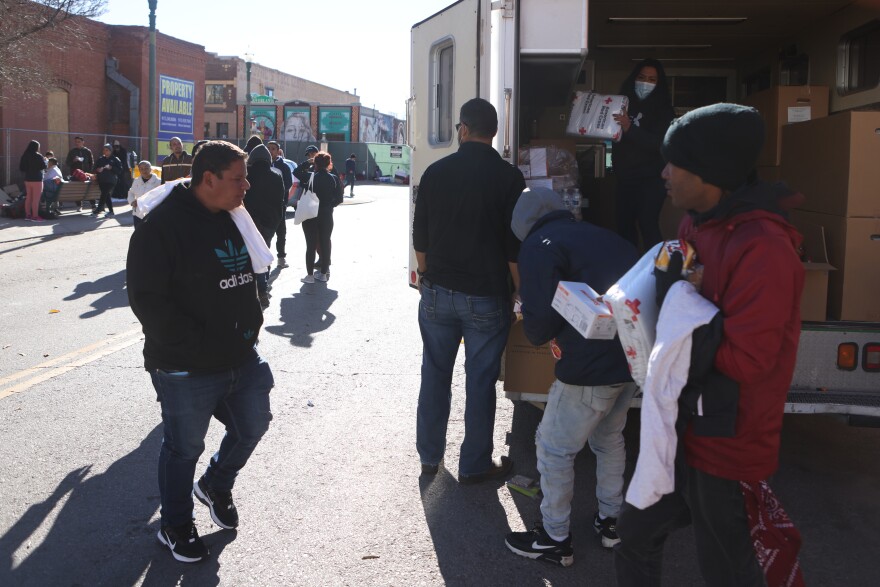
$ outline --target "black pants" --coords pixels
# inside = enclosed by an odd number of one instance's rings
[[[112,195],[113,191],[116,185],[116,181],[112,183],[99,183],[99,186],[101,194],[97,210],[102,211],[106,208],[109,213],[113,214]]]
[[[639,247],[639,232],[645,250],[663,240],[659,225],[659,218],[666,196],[664,181],[659,175],[655,178],[631,178],[624,176],[618,176],[618,181],[616,197],[616,209],[617,233]]]
[[[323,215],[319,213],[319,217],[303,221],[302,225],[306,243],[305,259],[307,272],[308,276],[312,274],[315,266],[315,257],[317,248],[320,247],[320,264],[319,271],[326,274],[329,270],[331,262],[331,236],[334,224],[332,213]]]
[[[286,215],[287,203],[285,206],[281,220],[278,225],[276,232],[276,251],[279,258],[286,256]]]
[[[269,271],[262,273],[258,273],[255,275],[258,292],[259,295],[263,295],[268,293],[268,289],[269,283],[268,279],[269,275]],[[267,247],[271,247],[271,242],[276,233],[274,229],[265,227],[261,225],[257,225],[257,228]]]
[[[738,481],[723,479],[682,464],[676,470],[676,491],[663,497],[660,501],[644,510],[640,510],[625,502],[617,521],[617,529],[621,542],[615,546],[615,566],[618,587],[659,587],[661,583],[663,550],[666,539],[672,531],[693,524],[698,561],[705,584],[712,587],[762,587],[766,585],[763,573],[756,559],[745,509],[744,499]]]

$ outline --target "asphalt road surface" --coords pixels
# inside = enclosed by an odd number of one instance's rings
[[[463,379],[461,356],[455,378],[445,469],[432,479],[420,478],[414,439],[421,347],[416,320],[417,294],[407,286],[408,191],[405,187],[370,184],[356,187],[356,197],[336,210],[331,281],[303,286],[302,232],[289,220],[288,268],[273,274],[273,291],[259,350],[274,369],[273,424],[237,482],[235,496],[242,522],[237,532],[221,530],[212,524],[205,508],[196,504],[196,523],[212,554],[208,561],[194,565],[177,564],[156,539],[158,524],[157,456],[162,438],[158,403],[142,364],[140,327],[126,304],[124,263],[132,219],[125,206],[118,206],[116,219],[96,220],[73,212],[41,225],[0,218],[0,582],[1,586],[255,585],[400,586],[423,585],[615,585],[611,553],[601,548],[593,532],[595,461],[589,451],[577,457],[576,499],[573,508],[574,566],[565,570],[517,557],[504,547],[504,533],[530,528],[539,518],[539,501],[511,492],[500,483],[461,487],[456,483],[457,449],[462,439]],[[801,561],[808,586],[874,586],[880,584],[880,429],[850,427],[837,417],[794,415],[785,419],[781,468],[771,483],[804,537]],[[511,453],[519,473],[536,477],[534,434],[542,413],[532,405],[508,402],[499,386],[495,437],[497,454]],[[665,586],[700,585],[691,532],[683,529],[672,537],[666,550]],[[638,411],[633,411],[626,432],[630,475],[638,448]],[[221,426],[211,425],[204,463],[222,437]]]

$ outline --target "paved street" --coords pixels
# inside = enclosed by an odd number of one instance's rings
[[[408,188],[368,183],[335,212],[332,277],[328,284],[302,285],[304,239],[289,215],[288,269],[273,272],[272,298],[259,349],[274,371],[273,424],[236,484],[235,497],[242,523],[237,531],[219,530],[199,503],[195,511],[197,525],[211,552],[209,561],[195,565],[176,563],[156,539],[159,501],[155,470],[161,438],[159,407],[142,363],[140,327],[127,305],[124,266],[132,219],[127,207],[118,205],[116,219],[97,220],[74,213],[39,225],[0,218],[0,586],[258,585],[397,586],[426,585],[523,586],[615,585],[611,553],[601,548],[593,533],[595,461],[590,453],[579,455],[573,521],[575,566],[564,570],[516,557],[503,546],[504,533],[531,527],[539,518],[539,502],[511,492],[500,483],[468,487],[456,484],[457,452],[463,433],[463,370],[459,356],[445,470],[433,479],[420,478],[414,442],[421,345],[416,320],[417,294],[407,286]],[[880,428],[852,428],[836,417],[796,415],[784,420],[782,467],[771,483],[805,537],[801,560],[808,585],[872,586],[880,584]],[[506,401],[500,385],[495,437],[497,454],[511,452],[518,472],[535,477],[534,433],[542,413],[533,406]],[[692,534],[686,530],[674,535],[667,548],[666,586],[699,585]],[[627,426],[629,475],[638,449],[637,411]],[[222,435],[222,427],[212,424],[201,469]]]

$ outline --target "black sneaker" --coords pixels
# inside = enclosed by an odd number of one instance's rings
[[[549,537],[541,524],[537,524],[530,532],[514,532],[507,535],[505,542],[508,548],[516,554],[532,559],[540,560],[566,567],[573,565],[573,550],[571,546],[571,536],[569,535],[564,541],[558,542]]]
[[[619,543],[620,539],[616,531],[616,524],[617,518],[608,517],[601,520],[598,511],[595,515],[593,523],[593,527],[596,533],[600,535],[602,546],[606,548],[613,548],[615,544]]]
[[[239,521],[236,507],[233,502],[231,493],[219,492],[209,489],[201,477],[194,485],[193,492],[195,496],[200,502],[209,507],[212,520],[220,527],[226,529],[235,529],[238,525]]]
[[[162,526],[157,536],[160,542],[169,548],[174,558],[178,561],[188,563],[193,563],[198,562],[209,555],[209,551],[199,536],[194,523],[191,522],[177,527],[166,526]]]

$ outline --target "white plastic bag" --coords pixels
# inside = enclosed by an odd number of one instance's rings
[[[618,334],[626,356],[633,379],[640,387],[644,386],[648,363],[656,337],[656,328],[659,312],[656,302],[656,281],[654,275],[655,259],[663,243],[657,243],[602,297],[610,307],[617,325]]]
[[[592,92],[582,92],[578,91],[575,96],[565,132],[570,135],[583,136],[615,141],[621,140],[622,132],[621,125],[614,120],[613,115],[621,112],[628,107],[628,100],[626,96],[614,95],[605,95]]]
[[[297,204],[294,223],[299,224],[308,219],[315,218],[318,214],[320,202],[313,190],[314,173],[312,173],[307,187],[300,198]]]

